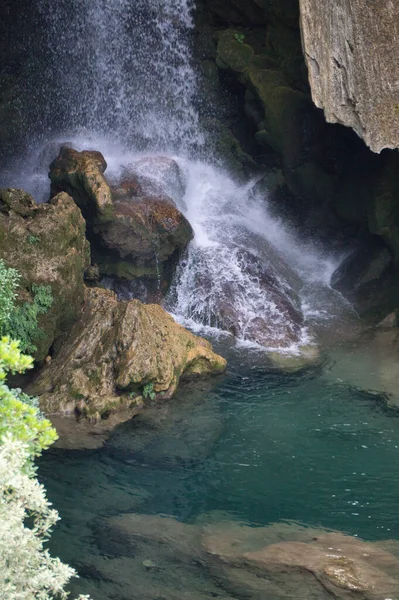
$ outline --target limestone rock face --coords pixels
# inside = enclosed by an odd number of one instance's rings
[[[214,353],[209,342],[195,336],[179,325],[159,305],[143,305],[137,300],[119,303],[114,293],[98,288],[86,289],[86,300],[81,316],[72,329],[60,352],[41,372],[29,391],[39,396],[42,409],[48,414],[77,412],[95,419],[115,411],[134,407],[141,408],[146,397],[168,399],[173,395],[182,375],[201,375],[223,372],[227,361]]]
[[[397,66],[399,59],[399,5],[396,1],[372,2],[365,0],[327,0],[323,3],[316,0],[300,0],[301,24],[304,51],[309,71],[309,79],[315,104],[324,110],[327,121],[342,124],[354,129],[375,153],[385,148],[397,148],[399,144],[399,86]]]
[[[106,163],[102,155],[95,151],[78,152],[71,148],[63,146],[56,160],[50,165],[50,175],[53,193],[62,190],[69,192],[82,211],[87,223],[94,257],[103,275],[112,275],[129,279],[142,276],[154,279],[160,279],[169,266],[165,264],[186,247],[193,236],[192,227],[164,190],[176,182],[181,191],[182,183],[176,162],[164,157],[155,157],[138,161],[137,168],[125,169],[119,178],[110,178],[108,182],[103,174],[106,168]]]
[[[66,332],[76,319],[84,300],[83,273],[90,261],[90,250],[85,235],[85,222],[79,209],[70,196],[61,192],[46,204],[36,204],[33,198],[22,190],[6,189],[0,191],[0,256],[6,264],[18,270],[21,274],[20,291],[21,300],[29,302],[32,297],[32,284],[51,286],[53,305],[46,314],[39,318],[39,325],[43,332],[41,337],[33,341],[37,347],[35,358],[40,361],[47,356],[49,349],[65,330]]]

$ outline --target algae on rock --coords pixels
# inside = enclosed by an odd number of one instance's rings
[[[15,268],[21,275],[19,294],[19,303],[29,302],[33,301],[35,286],[50,286],[53,302],[48,311],[38,319],[41,335],[32,341],[37,348],[35,359],[39,361],[44,359],[53,345],[72,325],[78,315],[84,299],[83,273],[90,262],[89,246],[85,236],[85,222],[78,207],[66,193],[60,193],[46,204],[37,205],[33,198],[22,190],[5,189],[0,191],[0,256],[5,262],[7,266]]]
[[[58,354],[39,374],[29,391],[39,396],[41,408],[48,414],[65,414],[77,412],[94,420],[106,416],[110,413],[134,407],[139,411],[143,404],[143,390],[146,385],[150,385],[157,399],[168,399],[174,394],[182,375],[198,376],[224,372],[226,361],[212,351],[210,343],[192,334],[179,325],[158,305],[145,305],[137,300],[119,303],[114,293],[98,288],[87,288],[86,301],[79,320],[75,324]]]

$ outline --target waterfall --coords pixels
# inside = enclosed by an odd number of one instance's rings
[[[110,139],[130,148],[161,151],[172,148],[181,152],[200,142],[198,117],[192,103],[196,93],[196,75],[191,63],[190,37],[193,23],[193,0],[56,0],[36,0],[43,22],[46,65],[34,68],[34,81],[28,81],[26,88],[27,103],[33,87],[40,88],[40,101],[42,105],[42,128],[38,133],[43,140],[50,135],[74,136],[83,134]]]
[[[186,175],[187,188],[183,203],[177,195],[174,200],[193,226],[195,238],[177,272],[166,306],[181,321],[193,327],[227,328],[218,318],[218,300],[227,290],[230,299],[224,313],[238,313],[239,338],[245,340],[247,332],[256,330],[260,322],[267,322],[272,346],[290,348],[286,341],[293,333],[292,317],[298,310],[294,295],[312,315],[323,313],[319,300],[314,301],[314,289],[327,284],[335,263],[328,257],[322,260],[312,248],[303,246],[268,210],[265,198],[251,193],[251,182],[246,186],[239,186],[226,174],[216,168],[207,143],[207,134],[202,129],[196,104],[199,88],[192,52],[194,0],[43,0],[36,0],[45,37],[39,44],[42,56],[33,56],[31,80],[27,77],[23,91],[27,111],[35,125],[29,132],[31,140],[28,156],[13,162],[13,170],[2,173],[0,184],[26,188],[39,201],[48,198],[47,166],[58,151],[59,142],[71,141],[77,149],[96,148],[104,154],[108,164],[108,172],[115,172],[144,154],[164,154],[174,158]],[[309,342],[306,322],[295,333],[297,344]],[[280,294],[287,297],[283,307],[275,300]]]

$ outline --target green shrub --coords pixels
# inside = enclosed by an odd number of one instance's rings
[[[18,272],[14,269],[6,267],[3,260],[0,259],[0,329],[8,322],[11,313],[14,308],[16,296],[16,290],[19,284],[20,276]]]
[[[154,384],[152,383],[147,383],[143,388],[143,396],[145,399],[149,398],[152,400],[154,400],[156,396],[156,394],[154,390]]]
[[[7,337],[0,339],[0,598],[11,600],[32,600],[36,598],[42,600],[62,600],[67,598],[66,586],[72,577],[76,577],[76,572],[57,557],[52,557],[45,546],[55,523],[60,519],[57,512],[46,499],[46,490],[37,480],[34,459],[57,438],[56,432],[49,421],[43,418],[37,406],[37,400],[28,396],[19,390],[10,389],[6,384],[7,373],[22,373],[33,366],[33,359],[21,353],[18,341],[10,341]],[[88,599],[88,596],[81,596],[80,600]]]
[[[245,36],[246,35],[237,33],[235,34],[234,35],[235,38],[239,43],[243,43],[245,38]]]
[[[40,238],[31,234],[29,234],[27,238],[27,242],[31,245],[34,245],[40,242]]]
[[[37,400],[18,390],[11,390],[5,382],[8,371],[14,374],[17,372],[22,373],[33,366],[33,359],[21,353],[19,342],[10,340],[5,337],[0,340],[0,439],[7,433],[27,446],[32,458],[39,455],[43,450],[48,448],[57,438],[56,431],[48,420],[43,418],[39,410]]]
[[[34,353],[37,349],[33,342],[39,339],[44,334],[38,325],[38,316],[46,314],[53,304],[53,299],[51,286],[38,285],[33,284],[31,289],[33,296],[32,302],[26,302],[20,305],[16,305],[17,290],[20,279],[20,274],[14,269],[5,266],[4,261],[0,260],[0,335],[9,337],[20,341],[20,349],[24,352]]]

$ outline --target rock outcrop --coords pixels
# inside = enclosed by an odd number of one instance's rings
[[[86,301],[80,318],[75,324],[57,356],[41,372],[28,391],[39,396],[41,408],[48,414],[61,413],[66,414],[77,413],[95,420],[116,411],[135,407],[139,410],[146,398],[168,399],[173,395],[182,376],[193,376],[223,372],[227,362],[212,351],[211,345],[207,341],[195,336],[176,323],[159,305],[143,305],[137,300],[119,303],[114,293],[98,288],[88,288],[86,292]]]
[[[301,26],[304,52],[308,68],[313,100],[318,107],[323,109],[328,122],[342,124],[354,129],[372,150],[378,154],[383,148],[399,148],[399,86],[397,68],[399,60],[399,4],[393,1],[371,3],[366,0],[327,0],[322,3],[317,0],[300,0]]]
[[[163,157],[138,161],[138,174],[132,169],[125,170],[119,178],[111,178],[109,183],[103,174],[107,165],[102,155],[95,151],[78,152],[71,148],[64,146],[50,167],[50,177],[52,184],[52,195],[62,190],[70,194],[81,209],[86,220],[94,258],[100,268],[101,274],[130,279],[141,277],[158,280],[172,270],[179,253],[185,248],[194,235],[191,226],[164,189],[171,180],[178,180],[179,173],[175,162]],[[158,186],[154,181],[154,171],[159,173]],[[142,176],[148,170],[150,177]]]
[[[344,534],[279,523],[264,527],[251,527],[228,521],[212,521],[212,515],[203,515],[197,525],[180,523],[173,518],[139,514],[126,514],[111,518],[97,527],[97,537],[100,547],[118,557],[110,565],[100,557],[92,557],[90,565],[108,581],[118,582],[125,591],[120,597],[128,599],[127,589],[128,575],[135,571],[140,582],[143,565],[153,574],[144,580],[156,589],[165,578],[164,572],[173,577],[173,572],[184,573],[179,581],[200,577],[203,586],[217,585],[214,595],[223,598],[225,593],[234,598],[283,600],[287,598],[327,600],[331,598],[346,600],[356,597],[360,600],[383,600],[397,597],[399,587],[398,572],[399,562],[397,557],[384,549],[382,544],[368,543]],[[185,597],[184,592],[179,584],[180,597]],[[173,585],[168,597],[174,598]],[[199,593],[195,598],[203,598]]]
[[[32,285],[41,286],[50,286],[53,299],[52,305],[46,314],[39,317],[41,335],[32,342],[38,347],[34,357],[40,361],[46,357],[51,346],[72,326],[78,315],[84,300],[83,273],[90,261],[90,250],[85,235],[85,222],[79,209],[70,196],[65,193],[57,194],[48,204],[36,204],[33,198],[22,190],[5,189],[0,191],[0,256],[7,265],[18,270],[22,277],[20,284],[20,302],[33,301]]]

